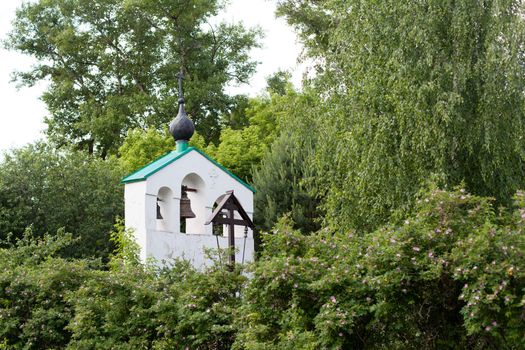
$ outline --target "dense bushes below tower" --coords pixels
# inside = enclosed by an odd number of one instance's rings
[[[264,237],[265,248],[260,260],[248,267],[250,279],[241,274],[240,267],[233,272],[222,269],[220,263],[200,273],[181,261],[168,270],[154,270],[133,261],[125,239],[116,239],[120,250],[106,267],[97,261],[60,258],[60,252],[72,243],[72,236],[62,233],[37,239],[28,230],[22,239],[0,251],[0,301],[0,348],[13,349],[83,348],[88,349],[170,349],[174,348],[211,349],[428,348],[522,348],[525,331],[523,320],[525,296],[525,195],[518,191],[513,212],[496,216],[490,199],[470,195],[461,189],[451,192],[434,189],[418,199],[415,209],[399,224],[389,224],[363,237],[357,232],[333,233],[325,229],[307,237],[292,229],[287,219],[282,220],[272,234]]]

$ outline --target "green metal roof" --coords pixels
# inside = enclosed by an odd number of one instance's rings
[[[189,147],[181,151],[176,150],[168,152],[143,167],[124,177],[121,181],[121,183],[129,183],[143,181],[147,179],[148,177],[192,151],[196,151],[221,169],[234,179],[250,190],[255,193],[255,189],[243,181],[209,156],[200,150],[194,147]]]

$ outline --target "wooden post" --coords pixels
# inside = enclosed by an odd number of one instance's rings
[[[230,253],[229,262],[231,270],[233,270],[235,265],[235,232],[234,215],[234,211],[233,209],[229,209],[229,231],[228,236]]]
[[[251,228],[253,230],[255,228],[251,219],[242,207],[239,201],[234,195],[233,191],[227,191],[226,194],[220,197],[220,201],[210,217],[208,219],[205,224],[207,225],[212,223],[215,224],[228,225],[228,246],[230,250],[229,261],[229,268],[233,271],[235,264],[235,225],[239,225]],[[237,211],[239,215],[238,219],[235,218],[235,211]],[[244,249],[243,251],[243,264],[244,262]]]

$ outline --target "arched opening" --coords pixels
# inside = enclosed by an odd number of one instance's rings
[[[181,216],[180,221],[180,232],[190,234],[205,234],[206,209],[205,204],[205,184],[201,177],[194,173],[192,173],[185,176],[181,184],[181,205],[182,203],[182,192],[185,191],[191,207],[191,211],[195,214],[195,218],[185,218]]]
[[[172,211],[173,199],[173,194],[170,188],[166,187],[161,187],[158,192],[156,202],[156,226],[157,230],[162,231],[173,231],[172,225],[173,225]]]

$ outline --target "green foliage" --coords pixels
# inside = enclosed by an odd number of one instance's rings
[[[249,118],[246,113],[246,109],[249,108],[251,99],[244,95],[235,96],[236,101],[233,109],[231,109],[228,113],[221,115],[221,124],[223,128],[230,128],[234,130],[242,129],[249,126]]]
[[[188,112],[196,123],[197,129],[207,142],[217,140],[220,131],[219,116],[235,108],[236,100],[223,92],[226,84],[247,82],[257,64],[248,57],[250,49],[258,47],[259,29],[246,29],[240,24],[226,24],[210,25],[209,20],[221,10],[223,2],[218,0],[181,1],[167,0],[130,1],[120,0],[41,0],[24,4],[19,8],[6,47],[34,57],[39,61],[30,71],[16,73],[17,82],[26,85],[32,85],[41,80],[50,80],[49,87],[42,97],[52,116],[47,120],[49,136],[59,144],[72,144],[95,151],[103,157],[116,152],[128,130],[150,126],[158,128],[169,123],[177,113],[177,73],[182,69],[185,74],[185,91]]]
[[[268,86],[269,96],[262,96],[248,99],[242,96],[237,97],[237,106],[228,114],[222,115],[223,127],[217,146],[213,143],[207,143],[203,137],[197,133],[190,139],[190,144],[204,151],[243,180],[251,182],[254,170],[259,167],[260,162],[272,143],[280,133],[281,125],[285,126],[283,120],[295,119],[299,113],[304,111],[305,106],[300,106],[304,109],[298,112],[295,108],[302,104],[301,100],[307,101],[310,97],[302,99],[301,94],[293,90],[289,80],[289,73],[280,71],[268,78]],[[120,161],[125,172],[132,172],[174,148],[174,143],[167,129],[162,132],[152,128],[145,131],[139,128],[129,131],[119,150]]]
[[[64,348],[70,339],[70,333],[63,331],[74,315],[72,308],[65,300],[65,295],[78,288],[88,277],[96,266],[85,260],[68,261],[55,256],[62,250],[68,247],[72,242],[72,236],[61,231],[54,235],[47,235],[40,239],[33,236],[31,230],[27,230],[22,238],[10,244],[9,248],[0,248],[0,312],[0,336],[6,349],[55,349]]]
[[[67,328],[72,338],[67,348],[74,349],[148,349],[156,335],[156,321],[152,308],[156,301],[156,286],[153,274],[147,272],[140,266],[129,266],[124,269],[116,269],[108,271],[100,271],[96,273],[78,289],[67,296],[67,301],[72,304],[74,315]]]
[[[110,241],[114,244],[116,248],[111,256],[110,266],[117,268],[125,267],[131,265],[138,265],[139,261],[140,247],[134,238],[133,230],[125,228],[125,224],[124,219],[117,217],[113,230],[110,234]]]
[[[292,90],[288,90],[287,94],[283,96],[275,95],[268,97],[260,97],[247,100],[242,111],[237,111],[225,121],[227,126],[221,132],[218,147],[211,143],[206,145],[204,138],[197,133],[192,136],[189,144],[202,150],[212,157],[239,177],[247,181],[251,181],[254,168],[258,166],[263,156],[280,131],[279,120],[285,118],[291,110],[293,101],[299,98],[299,94]],[[167,130],[160,132],[155,129],[149,129],[145,131],[141,129],[136,129],[129,132],[119,150],[120,161],[125,172],[131,172],[141,167],[165,153],[174,149],[175,143]]]
[[[515,191],[525,185],[524,146],[523,140],[525,113],[525,67],[522,49],[525,43],[525,26],[523,20],[523,4],[516,0],[464,1],[433,0],[429,1],[305,1],[286,0],[279,2],[279,12],[296,28],[306,47],[305,54],[315,61],[318,74],[314,82],[315,89],[324,101],[324,120],[317,131],[324,141],[316,150],[317,186],[326,197],[324,203],[329,225],[343,232],[351,228],[370,230],[388,221],[392,211],[408,211],[414,204],[415,196],[431,174],[435,175],[443,186],[453,187],[464,181],[468,190],[479,195],[496,197],[497,203],[508,206]]]
[[[232,272],[213,266],[203,271],[196,271],[188,263],[179,261],[169,268],[161,269],[148,268],[136,263],[131,263],[127,254],[116,254],[111,262],[112,269],[102,271],[99,264],[85,259],[65,260],[58,256],[73,243],[72,235],[60,231],[55,235],[46,235],[42,238],[34,238],[28,229],[22,238],[14,242],[3,242],[8,248],[0,248],[0,325],[0,337],[3,346],[9,349],[171,349],[175,348],[230,349],[235,336],[234,315],[239,303],[239,293],[246,280],[238,268]],[[118,242],[125,247],[128,240],[117,223]]]
[[[29,349],[67,348],[74,349],[380,349],[478,349],[497,348],[522,349],[525,342],[525,194],[515,189],[525,187],[523,131],[525,79],[523,5],[516,0],[399,2],[392,1],[279,0],[279,11],[299,32],[318,75],[302,93],[292,90],[286,71],[268,78],[269,95],[251,99],[224,95],[223,88],[229,81],[244,81],[254,70],[246,52],[256,45],[257,33],[236,25],[221,25],[208,31],[205,21],[221,8],[217,0],[190,1],[42,0],[21,6],[8,45],[41,60],[32,72],[18,74],[19,81],[28,85],[49,77],[52,83],[43,98],[50,110],[49,133],[53,140],[98,152],[102,158],[119,150],[120,160],[101,161],[77,152],[52,150],[46,145],[31,145],[8,154],[0,167],[0,239],[0,288],[0,348]],[[259,260],[244,269],[226,270],[218,264],[197,272],[188,262],[176,261],[168,268],[140,265],[132,235],[119,219],[110,234],[115,215],[122,214],[122,190],[118,182],[123,171],[132,171],[175,147],[168,133],[160,130],[176,113],[175,73],[182,67],[186,74],[188,107],[200,133],[191,142],[256,187],[255,214],[258,226],[268,231]],[[84,259],[65,260],[63,257],[111,257],[107,266]],[[326,213],[325,229],[319,229],[319,200]],[[442,189],[427,186],[430,178]]]
[[[17,149],[7,154],[0,167],[0,239],[5,239],[10,232],[16,237],[22,237],[26,227],[31,225],[34,236],[42,236],[46,233],[52,233],[63,227],[68,232],[73,232],[76,238],[75,243],[64,251],[65,256],[82,256],[107,257],[113,248],[108,238],[116,215],[123,215],[123,192],[119,181],[121,174],[112,162],[101,160],[76,151],[57,151],[44,144],[36,144]]]
[[[252,270],[253,277],[244,291],[238,324],[241,328],[234,349],[292,349],[297,347],[309,349],[328,348],[469,348],[523,348],[525,327],[521,320],[525,298],[525,259],[522,252],[525,248],[523,194],[519,193],[517,210],[512,218],[496,218],[489,199],[469,195],[463,190],[448,192],[434,190],[418,201],[415,211],[400,225],[388,225],[362,237],[351,232],[333,234],[326,231],[310,236],[303,236],[285,223],[279,224],[274,235],[266,235],[264,254]],[[504,227],[497,222],[508,222]]]
[[[69,295],[69,301],[74,305],[75,317],[67,328],[73,333],[69,348],[135,349],[139,348],[150,349],[192,348],[199,349],[230,349],[237,329],[233,326],[235,308],[240,300],[236,297],[245,279],[238,271],[230,272],[214,267],[201,272],[195,271],[188,263],[176,262],[172,267],[158,273],[148,272],[137,265],[124,270],[101,272],[74,293]]]
[[[230,128],[223,129],[220,138],[220,142],[216,150],[216,160],[244,180],[251,182],[253,169],[258,166],[264,154],[279,133],[278,120],[279,114],[283,107],[277,96],[272,96],[271,98],[261,97],[250,99],[247,107],[244,112],[249,121],[249,125],[242,129],[237,130]]]
[[[23,238],[0,249],[0,337],[3,347],[11,349],[174,349],[308,349],[389,348],[454,349],[523,348],[525,325],[522,321],[525,296],[525,194],[517,192],[514,211],[503,216],[495,214],[491,199],[471,195],[462,189],[450,192],[433,189],[419,198],[413,211],[401,224],[389,224],[364,236],[353,232],[335,233],[325,230],[307,236],[293,229],[289,217],[281,219],[273,233],[264,235],[264,254],[244,272],[239,266],[231,272],[216,264],[198,272],[186,262],[176,261],[172,266],[161,269],[126,263],[126,254],[115,254],[111,269],[100,269],[99,265],[87,260],[65,260],[57,256],[72,243],[72,235],[61,233],[39,239],[27,231]],[[117,240],[125,245],[127,240],[119,223]]]
[[[158,342],[160,348],[167,348],[186,347],[192,349],[230,349],[237,332],[237,328],[235,324],[236,311],[240,303],[239,295],[247,279],[238,268],[231,272],[225,270],[218,265],[201,272],[194,271],[186,266],[182,266],[184,273],[176,270],[168,272],[164,277],[169,285],[168,294],[171,298],[164,297],[158,307],[159,319],[164,326],[163,339]],[[175,306],[171,300],[176,296],[178,301]]]
[[[275,73],[267,77],[267,90],[270,94],[285,95],[292,88],[292,84],[290,83],[291,75],[292,74],[288,71],[279,70]]]
[[[176,148],[175,141],[167,129],[162,132],[152,129],[143,130],[141,129],[135,129],[130,131],[124,140],[122,145],[119,149],[119,157],[117,160],[121,165],[123,173],[130,173],[144,166],[162,155],[175,149]],[[190,145],[198,148],[213,156],[215,148],[212,144],[205,146],[205,139],[195,132],[190,141]]]
[[[122,145],[119,149],[119,159],[124,173],[130,173],[144,166],[158,157],[174,149],[176,147],[172,137],[166,129],[164,133],[161,133],[154,129],[149,129],[145,130],[139,129],[134,129],[129,132],[124,140]]]
[[[257,191],[254,198],[256,224],[260,229],[268,231],[272,229],[282,215],[290,213],[294,225],[304,233],[315,232],[318,228],[317,220],[319,216],[317,196],[311,185],[314,175],[309,171],[317,140],[316,134],[311,132],[318,121],[313,116],[317,110],[317,101],[312,92],[298,93],[289,91],[286,95],[279,97],[273,96],[281,103],[283,107],[279,115],[280,119],[279,124],[280,134],[263,156],[260,165],[254,174],[253,183]]]

